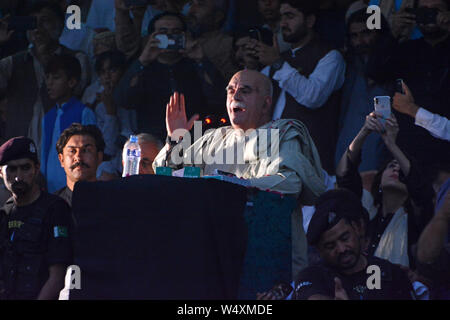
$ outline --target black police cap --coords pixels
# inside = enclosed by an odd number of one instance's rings
[[[368,214],[362,205],[360,199],[351,191],[344,189],[336,189],[325,192],[321,195],[316,202],[316,208],[309,225],[307,233],[307,240],[310,245],[314,245],[318,243],[322,234],[336,225],[343,217],[349,221],[359,222],[361,218],[365,220],[368,218]]]
[[[4,143],[0,148],[0,166],[6,165],[9,161],[27,158],[32,160],[36,163],[38,163],[38,159],[37,150],[35,143],[31,139],[24,137],[14,137]]]

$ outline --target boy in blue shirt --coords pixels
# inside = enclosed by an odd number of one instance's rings
[[[74,91],[81,77],[81,65],[77,59],[68,55],[57,55],[52,58],[46,69],[46,81],[49,97],[56,102],[56,106],[51,109],[45,114],[42,122],[41,171],[47,182],[48,191],[52,193],[64,187],[66,183],[66,178],[65,173],[60,164],[55,146],[60,134],[74,122],[86,125],[92,124],[96,125],[96,120],[95,113],[89,108],[80,102],[74,95]]]

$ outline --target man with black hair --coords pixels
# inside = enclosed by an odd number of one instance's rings
[[[366,8],[362,8],[349,16],[346,23],[347,29],[347,51],[345,56],[347,65],[345,81],[342,89],[341,112],[339,122],[339,129],[334,162],[337,165],[348,146],[358,132],[365,121],[365,116],[374,110],[373,99],[376,96],[387,96],[391,93],[389,86],[377,83],[368,77],[366,70],[367,63],[373,53],[375,46],[389,36],[389,29],[383,16],[382,19],[382,28],[371,30],[367,29],[367,21],[371,15],[366,13]],[[362,151],[362,157],[359,171],[365,171],[376,170],[381,165],[386,152],[383,141],[379,135],[371,135],[367,139]]]
[[[62,198],[71,206],[72,204],[72,193],[76,182],[81,181],[96,181],[96,172],[98,167],[102,161],[105,145],[101,132],[95,125],[82,125],[78,123],[74,123],[68,128],[63,131],[56,144],[56,149],[58,154],[58,158],[61,166],[64,170],[66,175],[66,186],[54,193]]]
[[[56,103],[48,95],[45,80],[45,70],[49,63],[55,55],[66,54],[76,57],[81,65],[81,74],[78,86],[74,91],[74,95],[80,95],[82,91],[90,81],[90,69],[87,54],[70,50],[60,44],[59,39],[65,22],[64,15],[57,4],[46,1],[40,1],[33,5],[28,14],[37,18],[37,29],[28,31],[27,36],[30,43],[29,49],[0,60],[0,94],[5,94],[7,101],[5,138],[10,138],[16,136],[28,136],[36,143],[38,150],[41,150],[41,123],[43,115]]]
[[[232,56],[232,38],[220,31],[226,17],[228,6],[228,0],[195,0],[190,3],[189,10],[186,17],[187,23],[186,36],[187,40],[186,47],[186,53],[189,57],[192,48],[194,48],[196,53],[201,54],[201,62],[210,61],[226,81],[230,79],[233,74],[239,70],[233,63]],[[131,10],[124,4],[123,0],[115,0],[116,10],[116,16],[115,18],[118,49],[125,53],[129,57],[136,57],[145,47],[151,38],[141,38],[129,16]],[[150,22],[148,34],[151,35],[154,30]],[[155,15],[153,22],[157,20]]]
[[[152,134],[164,141],[166,135],[165,128],[165,107],[170,97],[175,91],[184,93],[191,103],[193,113],[197,113],[203,118],[208,115],[222,116],[223,110],[221,106],[225,93],[222,88],[226,86],[218,70],[206,59],[200,46],[195,41],[187,40],[185,49],[165,49],[159,48],[160,42],[157,37],[162,34],[167,35],[181,35],[187,31],[182,15],[167,12],[156,16],[150,25],[150,37],[138,59],[132,63],[121,80],[115,92],[119,106],[136,110],[138,131]]]
[[[112,50],[101,53],[96,59],[95,66],[96,73],[98,77],[98,81],[90,86],[83,95],[82,102],[94,110],[97,118],[97,125],[102,132],[106,145],[105,150],[105,154],[108,158],[112,158],[119,152],[118,139],[121,134],[126,137],[133,132],[129,111],[117,106],[113,96],[114,91],[127,67],[125,55],[121,52],[116,50]]]
[[[0,175],[12,196],[0,211],[0,299],[46,299],[57,299],[60,291],[63,287],[66,267],[72,263],[71,229],[72,225],[70,210],[67,204],[58,197],[41,191],[37,181],[39,170],[39,164],[36,146],[32,140],[24,137],[17,137],[9,140],[0,147],[0,161],[1,171]]]
[[[450,0],[417,0],[417,9],[426,10],[429,21],[419,21],[418,26],[423,35],[420,39],[407,41],[402,43],[392,42],[381,43],[375,50],[371,60],[368,64],[368,75],[377,82],[383,82],[390,81],[393,85],[395,80],[401,78],[408,86],[410,90],[414,95],[415,104],[429,111],[425,119],[432,118],[430,113],[450,120],[450,110],[449,106],[450,96],[450,74],[449,70],[450,62]],[[415,125],[415,119],[409,115],[394,111],[401,129],[398,138],[398,144],[401,149],[414,156],[422,167],[426,169],[439,162],[450,162],[450,142],[436,138],[426,129]]]
[[[308,243],[316,248],[323,260],[321,264],[306,268],[300,274],[296,283],[294,298],[302,300],[376,300],[380,299],[387,300],[409,300],[412,296],[412,287],[406,273],[398,266],[391,263],[386,260],[363,255],[361,243],[361,237],[364,233],[363,224],[365,213],[360,200],[351,192],[344,189],[338,189],[329,191],[321,195],[316,203],[316,211],[310,222],[307,234]],[[373,275],[376,279],[369,278]]]
[[[28,44],[26,37],[26,33],[24,31],[12,30],[8,30],[8,23],[12,16],[18,16],[23,15],[23,9],[25,0],[4,0],[0,2],[0,59],[4,58],[26,49]]]
[[[281,18],[280,13],[281,0],[258,0],[257,3],[258,8],[258,12],[261,16],[263,20],[262,28],[270,30],[276,37],[280,51],[280,52],[284,52],[290,50],[290,43],[284,41],[282,31],[280,25]]]
[[[46,69],[46,80],[49,97],[56,102],[56,106],[49,110],[42,119],[42,126],[41,171],[46,179],[49,192],[54,192],[62,187],[65,183],[64,172],[59,166],[58,157],[55,147],[57,141],[62,131],[75,122],[85,124],[96,124],[96,117],[93,111],[80,102],[74,95],[75,89],[80,80],[81,71],[81,67],[78,61],[75,57],[68,55],[53,56]]]
[[[282,0],[280,10],[283,39],[291,44],[291,50],[281,54],[277,44],[271,47],[253,39],[254,53],[262,64],[267,66],[262,72],[274,81],[275,93],[273,119],[290,118],[302,121],[307,127],[318,149],[323,167],[330,175],[334,174],[334,166],[333,159],[336,143],[339,108],[339,90],[344,82],[345,72],[345,63],[341,54],[329,45],[323,42],[315,35],[313,28],[316,20],[317,2],[306,0]]]

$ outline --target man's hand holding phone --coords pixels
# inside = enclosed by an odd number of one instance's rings
[[[413,95],[412,95],[410,90],[407,85],[403,82],[402,85],[402,89],[403,87],[404,94],[398,92],[394,95],[393,102],[393,108],[399,112],[405,114],[406,114],[414,118],[418,112],[419,108],[415,103]]]
[[[379,120],[383,116],[375,112],[373,112],[366,116],[366,120],[362,130],[367,134],[372,132],[376,132],[380,134],[383,140],[386,144],[390,144],[395,143],[399,130],[398,124],[394,114],[391,114],[386,120],[384,126]]]
[[[157,59],[160,54],[167,51],[168,50],[162,49],[160,47],[160,40],[157,38],[158,32],[155,32],[150,35],[144,48],[139,58],[140,63],[144,66],[147,66],[155,60]]]
[[[249,40],[249,47],[254,49],[255,54],[253,54],[257,57],[260,63],[268,67],[281,58],[280,53],[278,42],[276,35],[273,35],[273,46],[269,46],[262,42],[251,38]]]

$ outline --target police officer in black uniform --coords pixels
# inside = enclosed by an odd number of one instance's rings
[[[363,255],[363,243],[365,239],[365,223],[367,214],[358,198],[352,192],[342,189],[328,191],[321,195],[317,201],[315,213],[312,218],[307,233],[308,243],[316,248],[322,258],[320,263],[302,270],[295,284],[295,298],[301,300],[305,299],[312,300],[328,299],[347,300],[409,300],[414,298],[412,286],[406,273],[398,266],[393,264],[386,260],[371,256]]]
[[[0,299],[57,299],[61,290],[64,286],[64,279],[67,266],[72,263],[72,247],[70,237],[72,226],[70,209],[64,200],[54,195],[41,191],[37,183],[37,178],[39,174],[39,164],[36,147],[33,141],[24,137],[17,137],[9,140],[0,147],[0,157],[1,175],[7,188],[13,195],[0,211]]]

